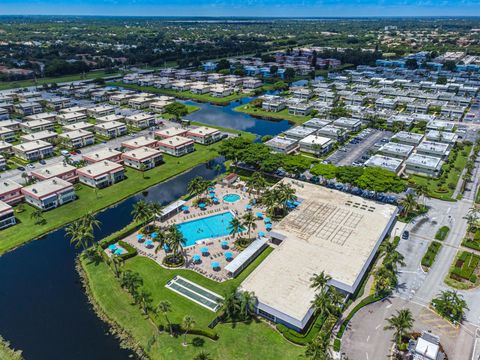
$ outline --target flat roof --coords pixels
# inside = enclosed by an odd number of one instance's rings
[[[114,121],[118,121],[120,122],[125,119],[125,116],[121,115],[113,114],[109,114],[111,115],[107,115],[96,118],[97,122],[102,122],[102,123]]]
[[[324,146],[333,141],[331,140],[333,139],[329,138],[320,136],[312,134],[306,137],[299,141],[300,144],[314,145],[319,145],[323,147]]]
[[[150,138],[146,136],[140,136],[140,137],[132,139],[127,140],[121,143],[122,146],[127,147],[133,147],[137,148],[150,145],[154,143],[157,143],[157,140]]]
[[[93,160],[99,161],[110,158],[114,156],[121,155],[121,152],[110,148],[103,148],[101,149],[84,155],[85,158],[95,159]]]
[[[47,178],[55,177],[57,176],[76,169],[74,166],[68,164],[62,163],[54,165],[32,171],[32,174],[37,174],[42,177]]]
[[[275,136],[275,137],[269,140],[265,143],[265,145],[274,147],[279,148],[286,148],[293,145],[297,143],[299,141],[289,138],[285,137]]]
[[[9,210],[13,212],[13,207],[8,204],[2,201],[0,201],[0,214],[5,213],[7,213]]]
[[[170,127],[168,128],[155,131],[155,135],[162,137],[168,137],[180,135],[185,134],[188,130],[186,129],[174,127]]]
[[[316,118],[312,118],[304,123],[303,125],[308,127],[321,128],[327,125],[332,123],[332,120]]]
[[[93,133],[89,131],[78,129],[80,130],[75,130],[59,134],[59,137],[63,138],[72,139],[76,139],[81,138],[87,136],[93,136]]]
[[[31,141],[49,139],[47,138],[57,137],[58,135],[56,132],[48,130],[44,130],[35,133],[23,135],[21,135],[21,139],[25,141]]]
[[[53,125],[54,123],[50,121],[42,119],[37,119],[39,120],[34,120],[28,121],[21,123],[22,126],[29,127],[29,128],[37,126],[48,125]]]
[[[431,130],[426,134],[426,138],[429,140],[440,141],[440,142],[444,141],[451,142],[455,142],[457,138],[457,136],[455,133],[443,131]]]
[[[414,153],[406,160],[406,164],[408,164],[423,167],[432,169],[436,169],[441,165],[442,159],[439,157],[437,157],[426,155]]]
[[[51,144],[42,140],[37,140],[33,141],[29,141],[16,145],[11,146],[15,149],[18,149],[22,151],[31,151],[47,147],[53,147]]]
[[[241,284],[242,289],[254,292],[260,302],[300,321],[305,317],[311,307],[315,292],[310,286],[310,277],[323,271],[332,277],[332,284],[343,284],[351,288],[361,275],[371,254],[375,250],[397,211],[395,206],[379,203],[346,193],[312,184],[284,178],[282,182],[292,185],[302,203],[278,223],[270,234],[276,237],[285,239]]]
[[[110,122],[106,122],[98,124],[95,125],[94,128],[98,128],[106,130],[111,129],[113,129],[126,126],[125,124],[117,121],[108,121]]]
[[[63,126],[63,130],[70,131],[78,130],[82,130],[92,128],[94,127],[94,124],[82,121],[76,123]]]
[[[435,141],[431,141],[425,140],[424,141],[420,143],[417,147],[417,151],[424,151],[445,154],[448,150],[450,146],[448,144]]]
[[[414,147],[415,146],[403,144],[401,143],[389,142],[382,146],[379,150],[379,152],[384,152],[395,153],[401,155],[407,155],[407,156],[413,151]]]
[[[380,155],[374,155],[368,159],[365,163],[366,166],[377,167],[379,167],[396,173],[398,169],[401,165],[403,161],[403,160],[396,158]]]
[[[41,197],[48,195],[72,186],[72,184],[64,180],[57,177],[54,177],[49,179],[41,181],[29,186],[24,187],[21,192],[26,192],[40,198]]]
[[[392,139],[396,139],[402,141],[414,142],[418,144],[423,139],[424,135],[422,134],[413,133],[411,132],[401,131],[392,136]]]
[[[0,179],[0,194],[4,194],[5,193],[23,188],[23,186],[19,184],[12,180],[8,179]]]
[[[139,160],[143,160],[149,158],[153,156],[160,155],[162,154],[161,151],[153,149],[149,147],[138,147],[140,148],[130,150],[123,153],[123,156],[129,158]]]
[[[205,136],[214,134],[220,132],[218,129],[210,127],[202,126],[198,126],[200,127],[192,128],[188,129],[188,134],[201,136]]]
[[[143,113],[139,113],[128,116],[126,118],[127,121],[138,121],[151,119],[156,117],[147,113],[141,112]]]
[[[87,115],[81,112],[66,112],[68,113],[64,113],[57,115],[57,119],[61,119],[64,120],[80,118],[86,119]]]
[[[159,139],[158,143],[161,147],[161,145],[169,147],[175,147],[185,145],[189,143],[193,143],[192,139],[180,136],[175,136],[160,140]]]
[[[115,171],[121,169],[123,169],[123,166],[117,163],[107,160],[102,160],[104,161],[99,161],[95,163],[88,165],[77,170],[78,174],[82,174],[94,177],[101,175],[105,173]]]
[[[310,127],[301,126],[297,126],[289,129],[283,133],[287,136],[301,137],[303,138],[317,131],[318,130]]]

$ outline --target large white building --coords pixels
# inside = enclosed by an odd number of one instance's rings
[[[257,313],[273,321],[297,330],[303,329],[313,314],[312,301],[316,292],[310,286],[310,277],[323,271],[332,277],[330,284],[344,293],[352,293],[357,289],[381,242],[389,232],[393,225],[398,211],[397,207],[368,200],[346,193],[290,179],[281,180],[291,185],[295,190],[301,204],[278,223],[270,233],[272,240],[277,246],[273,251],[244,281],[241,285],[242,290],[254,292],[258,300],[256,308]]]

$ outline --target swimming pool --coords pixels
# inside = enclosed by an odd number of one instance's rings
[[[178,224],[177,227],[184,237],[186,241],[186,246],[190,246],[195,245],[196,241],[204,239],[225,236],[230,234],[229,225],[234,216],[231,212],[227,212],[218,214],[207,217],[186,222]]]
[[[228,194],[224,196],[223,199],[226,202],[233,203],[239,201],[240,199],[240,195],[236,194]]]

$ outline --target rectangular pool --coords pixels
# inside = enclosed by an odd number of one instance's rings
[[[218,214],[203,218],[177,224],[177,227],[184,237],[186,241],[186,246],[190,246],[195,245],[196,241],[204,239],[226,236],[230,234],[230,223],[234,216],[231,212],[226,212],[224,213]]]

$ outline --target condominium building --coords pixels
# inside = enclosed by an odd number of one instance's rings
[[[16,224],[16,220],[12,206],[2,201],[0,201],[0,229],[6,228],[8,227]]]
[[[125,165],[132,167],[139,170],[147,170],[153,168],[157,166],[163,162],[163,157],[161,151],[148,147],[142,147],[130,150],[122,154],[122,156]]]
[[[95,132],[99,135],[103,136],[107,138],[113,138],[125,135],[128,131],[127,127],[125,124],[115,121],[110,121],[112,122],[107,122],[95,125],[94,128]]]
[[[159,140],[157,143],[159,150],[167,154],[174,156],[182,156],[189,153],[194,151],[194,140],[180,136],[174,136],[168,138]]]
[[[103,161],[100,161],[76,170],[79,177],[80,182],[93,187],[99,188],[103,188],[107,187],[124,179],[124,170],[123,166],[117,163],[106,160]]]
[[[131,126],[138,129],[142,129],[150,127],[155,125],[156,121],[155,116],[147,113],[138,113],[140,114],[136,114],[129,116],[128,115],[125,119],[126,123]]]
[[[55,132],[50,130],[45,130],[41,131],[20,136],[21,141],[25,142],[29,142],[33,141],[40,140],[48,142],[52,142],[58,137],[58,133]]]
[[[99,150],[83,155],[83,159],[89,163],[91,164],[94,163],[107,160],[112,162],[116,162],[118,163],[122,161],[121,154],[123,154],[119,151],[115,150],[111,148],[104,148]]]
[[[13,153],[20,158],[30,162],[49,157],[53,155],[53,146],[49,143],[42,140],[36,140],[12,146]]]
[[[165,139],[174,136],[181,136],[185,137],[188,131],[188,129],[173,127],[169,127],[171,128],[167,128],[155,131],[154,135],[155,135],[156,138],[161,139]]]
[[[20,124],[20,129],[25,133],[32,133],[47,130],[55,131],[55,125],[53,122],[46,120],[33,120],[31,121],[24,122]]]
[[[122,147],[129,149],[135,149],[143,147],[156,148],[157,148],[157,140],[146,136],[142,136],[137,138],[127,140],[121,143]]]
[[[22,188],[22,193],[25,197],[25,201],[38,209],[47,210],[55,208],[61,205],[72,201],[76,199],[75,191],[72,184],[69,182],[56,177],[38,182],[32,185]]]
[[[220,140],[222,136],[220,131],[214,128],[203,126],[199,126],[201,127],[192,128],[188,130],[186,136],[198,143],[205,145],[211,144],[215,142]]]
[[[64,144],[71,149],[76,149],[95,144],[95,136],[92,132],[84,130],[75,130],[73,131],[65,132],[59,135],[59,138],[62,142]]]
[[[34,170],[31,173],[32,176],[41,181],[56,177],[69,182],[72,183],[76,182],[78,180],[78,176],[76,171],[76,167],[73,166],[66,163],[61,163]]]
[[[10,205],[14,205],[22,201],[23,201],[24,197],[20,190],[24,187],[23,186],[11,180],[7,179],[0,179],[0,200]]]

